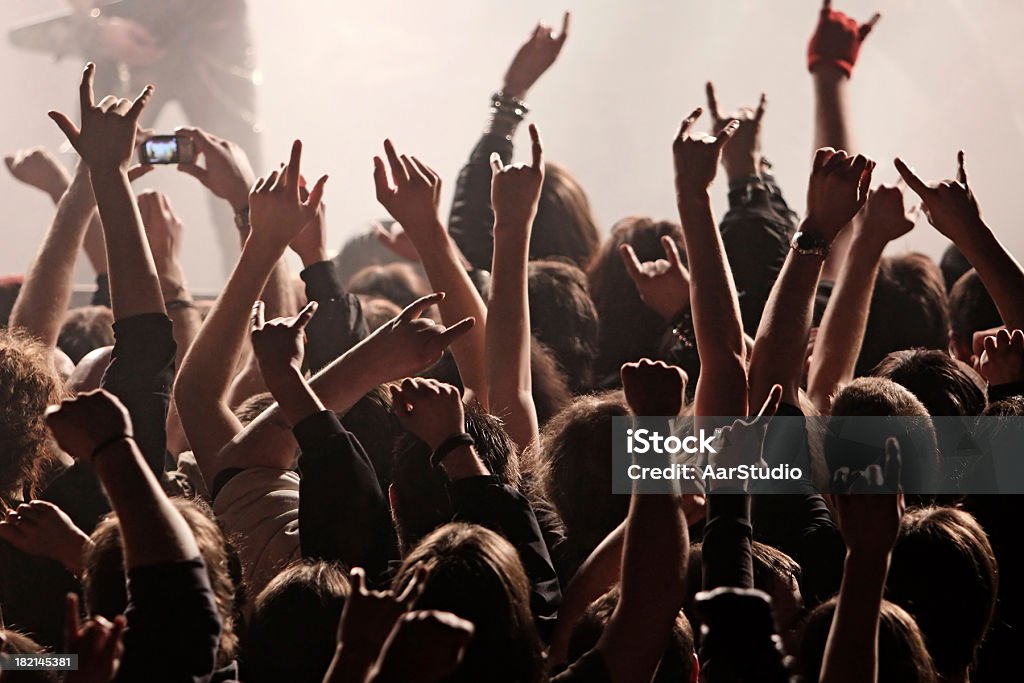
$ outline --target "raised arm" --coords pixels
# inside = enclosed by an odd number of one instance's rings
[[[35,337],[51,349],[56,347],[60,330],[66,316],[71,296],[75,266],[87,227],[95,210],[95,201],[90,183],[88,165],[80,162],[72,181],[58,198],[56,214],[22,286],[10,316],[10,327],[21,329]]]
[[[969,184],[964,162],[964,151],[958,152],[958,168],[955,180],[926,183],[900,159],[895,160],[896,167],[910,188],[921,197],[925,213],[934,227],[956,245],[975,269],[989,292],[1007,329],[1024,329],[1024,273],[1020,264],[998,239],[982,217],[979,204]]]
[[[862,155],[850,158],[845,152],[824,148],[816,153],[808,186],[807,215],[793,239],[792,247],[767,303],[758,331],[750,364],[750,402],[755,405],[763,402],[774,384],[782,384],[782,401],[791,405],[799,405],[798,396],[812,315],[814,295],[824,262],[836,237],[857,213],[866,201],[874,162]]]
[[[295,140],[289,163],[282,171],[275,171],[254,186],[249,199],[253,229],[243,248],[238,262],[213,309],[197,335],[177,376],[174,391],[175,402],[188,439],[204,477],[210,483],[216,470],[216,455],[242,428],[225,400],[240,351],[246,338],[250,313],[271,272],[290,242],[303,228],[315,213],[322,197],[326,176],[319,178],[305,203],[299,197],[299,182],[302,144]]]
[[[510,435],[521,451],[537,440],[539,429],[536,407],[533,401],[530,356],[531,337],[527,269],[530,237],[544,177],[542,146],[536,126],[531,123],[532,163],[528,165],[504,166],[497,154],[492,156],[493,177],[492,186],[492,202],[495,214],[494,235],[495,243],[486,335],[487,349],[487,381],[490,411],[502,418]]]
[[[384,161],[379,157],[374,157],[374,177],[377,199],[402,227],[415,246],[432,288],[436,291],[443,291],[447,296],[438,304],[442,319],[447,326],[471,316],[478,323],[452,348],[467,394],[486,407],[489,394],[487,382],[486,357],[486,309],[480,296],[462,265],[459,252],[441,222],[438,213],[441,185],[439,175],[415,157],[399,156],[389,139],[383,145],[394,187],[390,183]]]
[[[708,135],[690,135],[689,131],[702,112],[699,107],[684,120],[673,145],[677,202],[683,230],[687,260],[690,267],[690,302],[701,369],[695,393],[696,414],[704,416],[746,415],[747,382],[744,338],[736,291],[723,245],[712,212],[709,186],[714,179],[724,146],[739,127],[739,122],[733,119],[713,137]]]
[[[622,683],[648,683],[654,674],[686,595],[686,578],[689,542],[687,521],[683,509],[682,496],[677,493],[670,495],[633,495],[625,524],[621,577],[621,598],[595,648],[603,656],[612,680]],[[678,415],[686,380],[685,373],[674,367],[645,360],[624,365],[622,369],[622,383],[633,414]]]
[[[470,330],[475,322],[470,317],[446,328],[420,316],[431,306],[444,298],[443,293],[435,293],[413,302],[397,317],[380,328],[318,373],[309,382],[309,387],[325,408],[337,413],[344,413],[370,390],[382,383],[416,374],[439,360],[447,347]],[[280,405],[274,405],[255,419],[223,449],[211,467],[211,476],[225,467],[272,467],[286,470],[294,465],[294,451],[297,444],[291,431],[298,416],[293,410],[289,416]]]
[[[885,446],[884,468],[874,464],[861,473],[836,472],[846,492],[835,496],[838,523],[847,548],[842,581],[835,612],[827,639],[819,680],[823,683],[873,683],[878,681],[879,633],[880,612],[891,555],[899,531],[904,505],[902,493],[897,492],[899,487],[900,455],[897,439],[889,438]]]
[[[877,13],[863,25],[837,10],[832,10],[830,0],[825,0],[819,15],[819,20],[808,46],[808,68],[812,76],[815,105],[815,130],[812,150],[828,147],[845,150],[852,155],[858,151],[851,130],[848,84],[862,43],[881,16]],[[824,279],[833,280],[838,276],[840,265],[844,262],[849,244],[847,238],[840,236],[831,256],[826,261],[823,272]]]
[[[166,313],[158,277],[128,174],[128,168],[134,152],[138,119],[153,91],[153,86],[147,86],[134,102],[107,97],[97,107],[94,103],[93,86],[95,67],[91,62],[85,69],[80,90],[82,123],[80,131],[63,113],[50,112],[51,117],[63,131],[89,168],[92,184],[104,231],[113,312],[116,322],[146,313]]]
[[[807,393],[820,414],[829,414],[831,398],[840,387],[853,379],[855,366],[862,346],[874,286],[883,252],[888,243],[906,234],[914,227],[918,207],[907,211],[904,206],[903,192],[896,186],[881,186],[870,194],[863,219],[854,223],[853,240],[821,322],[815,344],[825,352],[812,354],[808,378]]]
[[[513,150],[512,138],[519,124],[529,111],[524,101],[529,91],[540,77],[550,68],[562,50],[568,35],[570,15],[566,11],[561,31],[557,36],[551,28],[540,22],[514,56],[504,77],[502,88],[491,97],[490,117],[483,134],[460,173],[456,184],[449,221],[449,229],[452,237],[474,268],[487,269],[492,264],[494,218],[491,203],[491,155],[497,153],[503,165],[511,163]]]

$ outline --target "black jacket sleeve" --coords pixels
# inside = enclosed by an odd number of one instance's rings
[[[91,304],[95,306],[101,306],[112,307],[109,285],[109,279],[107,274],[98,274],[96,277],[96,287],[91,300]]]
[[[293,430],[302,452],[299,461],[300,474],[299,521],[300,546],[304,558],[340,562],[347,566],[362,566],[370,577],[378,577],[386,572],[389,560],[399,558],[387,501],[380,487],[371,461],[354,435],[345,430],[333,411],[324,411],[309,416],[297,424]]]
[[[124,634],[124,654],[119,672],[114,680],[119,683],[154,682],[194,682],[207,680],[215,668],[222,624],[205,565],[200,557],[188,561],[134,568],[127,572],[128,607],[125,612],[127,624]]]
[[[805,474],[803,479],[793,484],[791,493],[782,493],[755,495],[753,507],[754,533],[756,540],[769,544],[790,555],[802,568],[801,590],[808,605],[815,605],[827,599],[837,592],[842,575],[845,546],[826,503],[810,479],[811,464],[806,429],[801,411],[795,406],[782,403],[776,415],[794,419],[776,420],[768,427],[763,454],[769,467],[785,462],[800,467]]]
[[[493,252],[493,230],[494,216],[490,197],[492,173],[489,160],[492,153],[497,152],[505,165],[512,162],[513,144],[510,137],[496,133],[485,133],[474,148],[467,163],[460,172],[455,189],[448,227],[450,235],[470,263],[475,269],[490,270]]]
[[[797,226],[796,216],[786,205],[780,191],[769,175],[762,178],[750,178],[737,181],[730,185],[729,198],[730,207],[720,225],[720,231],[737,289],[744,329],[751,337],[755,335],[767,299],[789,251],[789,242]]]
[[[753,588],[753,570],[751,550],[752,530],[750,519],[750,497],[744,494],[719,492],[707,496],[707,516],[704,531],[701,556],[702,560],[703,590],[710,590],[721,587]]]
[[[318,302],[319,307],[316,314],[310,321],[306,329],[307,340],[305,357],[307,366],[314,374],[368,336],[368,331],[359,300],[355,295],[344,292],[333,263],[328,261],[311,264],[299,274],[304,282],[307,300]]]
[[[526,498],[510,487],[502,484],[493,476],[476,476],[452,482],[449,487],[456,521],[478,524],[500,534],[515,547],[531,584],[531,609],[541,635],[547,639],[552,633],[561,599],[561,593],[557,575],[533,510]]]
[[[101,387],[117,396],[127,408],[131,417],[136,442],[149,466],[159,476],[164,470],[166,447],[166,419],[174,373],[176,348],[171,320],[164,314],[150,312],[114,322],[115,341],[110,362],[101,381]]]

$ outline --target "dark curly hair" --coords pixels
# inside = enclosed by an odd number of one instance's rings
[[[23,333],[12,330],[0,330],[0,445],[0,496],[24,489],[31,496],[37,491],[46,468],[57,451],[43,418],[46,407],[61,400],[64,394],[63,385],[56,372],[50,349]]]

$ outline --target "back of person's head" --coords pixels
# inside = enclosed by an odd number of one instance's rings
[[[938,268],[932,260],[922,254],[912,253],[904,256],[883,258],[879,270],[871,300],[867,324],[860,354],[856,364],[856,376],[865,375],[890,352],[909,348],[944,349],[948,347],[949,317],[947,295]]]
[[[976,416],[984,411],[986,404],[985,381],[973,368],[954,358],[944,351],[920,349],[911,349],[889,353],[871,372],[872,376],[890,379],[911,391],[924,405],[931,416]]]
[[[597,352],[599,328],[597,311],[589,292],[589,284],[585,273],[574,265],[558,261],[531,261],[528,272],[529,309],[533,336],[551,351],[564,373],[571,390],[575,393],[587,392],[593,385],[593,363]]]
[[[9,630],[0,625],[0,652],[9,655],[37,655],[44,654],[44,648],[27,635],[15,630]],[[60,680],[54,671],[36,670],[24,671],[0,669],[0,683],[56,683]]]
[[[76,364],[88,353],[98,348],[113,345],[114,341],[113,324],[114,320],[112,310],[105,306],[87,306],[70,310],[65,318],[59,334],[57,345]]]
[[[767,594],[772,600],[774,618],[778,628],[786,635],[798,626],[804,615],[803,609],[804,605],[800,587],[802,571],[800,565],[791,557],[779,549],[754,540],[751,544],[751,554],[753,574],[753,587]],[[702,546],[700,542],[692,543],[688,557],[687,578],[687,600],[683,608],[691,613],[696,594],[702,590],[703,577]]]
[[[345,571],[338,565],[322,562],[298,562],[284,569],[264,588],[256,598],[245,646],[243,679],[255,683],[277,683],[284,680],[293,683],[321,683],[336,649],[337,628],[345,602],[350,593],[350,584]]]
[[[62,396],[63,388],[54,368],[52,357],[47,347],[18,331],[0,329],[0,498],[6,499],[10,494],[19,499],[24,488],[30,495],[35,492],[56,450],[44,420],[44,412],[48,405],[58,402]]]
[[[695,646],[693,629],[685,614],[681,610],[677,616],[667,645],[652,681],[654,683],[685,683],[696,680],[695,675],[698,669],[695,658]],[[573,628],[568,645],[568,663],[571,664],[595,647],[620,600],[620,588],[616,586],[590,604]]]
[[[368,229],[363,230],[347,240],[332,259],[339,281],[345,283],[360,271],[369,266],[409,262],[381,243],[376,234],[377,221],[373,221]],[[390,226],[395,222],[390,219],[379,221],[385,226]]]
[[[541,488],[548,499],[553,503],[565,525],[567,536],[567,550],[575,560],[582,561],[627,515],[630,497],[612,494],[612,419],[629,415],[629,410],[621,390],[602,393],[576,397],[567,407],[548,422],[541,434],[538,446],[532,453]]]
[[[586,266],[598,248],[600,240],[599,231],[586,194],[573,175],[558,163],[546,162],[544,180],[532,231],[529,249],[530,260],[557,258],[566,258],[582,268]]]
[[[649,357],[656,352],[666,327],[666,321],[644,305],[622,261],[618,248],[623,244],[631,244],[641,261],[651,261],[666,257],[660,239],[664,234],[672,237],[682,255],[684,250],[680,225],[667,221],[658,221],[644,217],[629,217],[618,222],[595,256],[588,269],[590,292],[600,320],[599,345],[595,370],[597,383],[601,383],[608,377],[617,376],[622,363]]]
[[[877,652],[878,683],[937,683],[936,673],[921,632],[913,617],[902,608],[886,599],[881,602]],[[805,681],[819,681],[827,639],[836,612],[837,598],[832,599],[818,606],[810,615],[805,626],[800,652],[800,663]]]
[[[935,428],[925,407],[908,389],[887,378],[875,377],[861,377],[844,386],[833,398],[831,415],[827,423],[824,446],[824,455],[830,476],[843,466],[859,472],[872,464],[883,464],[886,439],[894,436],[899,442],[902,467],[900,478],[904,489],[910,493],[934,493],[942,471]]]
[[[572,395],[563,372],[551,350],[535,338],[531,337],[531,391],[537,413],[539,425],[543,427],[551,418],[572,401]]]
[[[448,492],[448,481],[444,473],[430,464],[431,448],[412,433],[405,433],[395,445],[390,496],[393,514],[400,543],[403,549],[408,550],[435,529],[451,521],[454,514]],[[499,482],[519,489],[521,477],[517,450],[498,419],[483,411],[476,402],[465,406],[466,431],[474,438],[476,451],[490,472]]]
[[[453,523],[438,528],[422,540],[405,558],[394,579],[393,586],[398,591],[423,567],[430,571],[414,608],[448,611],[474,623],[475,631],[458,672],[449,680],[475,683],[479,681],[528,683],[544,680],[543,650],[530,609],[530,584],[514,547],[505,539],[492,531],[476,525]]]
[[[231,551],[221,529],[213,517],[212,511],[203,502],[172,496],[171,502],[181,514],[193,533],[208,575],[222,623],[217,664],[219,668],[225,666],[237,656],[238,636],[235,629],[236,599],[236,585],[231,565]],[[116,514],[110,513],[100,521],[90,536],[92,543],[87,547],[84,558],[85,570],[82,577],[83,593],[89,612],[112,619],[125,611],[127,604],[126,581],[120,525]]]
[[[365,296],[359,297],[363,314],[368,330],[372,332],[400,314],[402,309],[396,304],[388,299],[376,297],[372,298]]]
[[[701,622],[701,680],[710,683],[790,683],[793,661],[785,652],[775,626],[770,596],[759,590],[728,587],[719,587],[712,590],[698,593],[695,602],[695,610]]]
[[[270,392],[262,392],[248,397],[232,411],[244,427],[249,424],[265,411],[276,403],[276,401]]]
[[[976,270],[971,269],[962,275],[952,287],[949,298],[950,318],[950,339],[958,358],[965,361],[971,360],[972,351],[973,333],[1002,326],[1002,319],[992,298]]]
[[[112,356],[113,346],[105,346],[94,350],[88,353],[78,362],[66,383],[69,393],[74,394],[83,393],[100,388],[103,376],[110,363]]]
[[[951,292],[956,281],[973,267],[955,244],[950,243],[944,251],[940,258],[939,265],[945,286],[947,292]]]
[[[345,287],[346,291],[354,294],[386,299],[403,308],[420,298],[431,292],[430,287],[421,274],[410,263],[392,263],[384,265],[372,265],[364,268],[351,277]]]
[[[938,674],[943,677],[959,675],[970,666],[992,620],[998,591],[998,570],[992,547],[985,532],[975,518],[966,511],[951,507],[931,506],[906,510],[893,552],[887,583],[886,597],[904,608],[913,616],[921,630]]]

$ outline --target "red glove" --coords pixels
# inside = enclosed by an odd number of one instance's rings
[[[819,22],[808,46],[808,70],[813,71],[820,65],[824,64],[836,67],[849,77],[856,62],[861,44],[873,28],[880,16],[877,12],[868,22],[861,24],[839,11],[832,10],[830,1],[826,0],[820,13]]]

